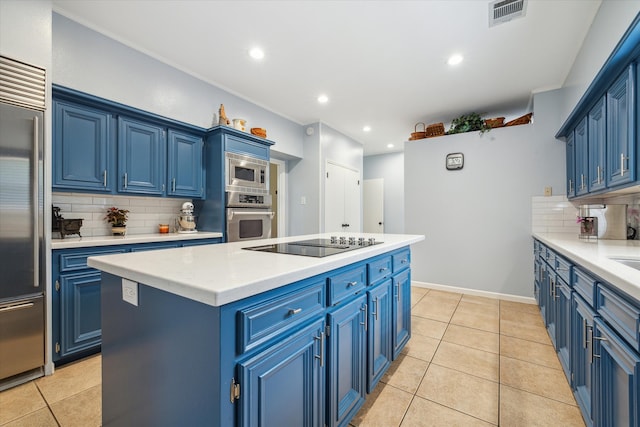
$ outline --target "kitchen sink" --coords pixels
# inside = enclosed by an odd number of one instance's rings
[[[628,266],[637,270],[640,270],[640,259],[636,258],[609,258],[612,260],[620,263],[624,265]]]

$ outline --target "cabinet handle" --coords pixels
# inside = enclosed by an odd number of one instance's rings
[[[595,344],[595,340],[604,341],[608,341],[608,339],[603,337],[596,337],[592,335],[592,342]],[[595,358],[601,358],[601,355],[594,354],[595,346],[596,345],[592,345],[592,353],[591,351],[592,357],[592,361],[594,357]]]
[[[288,313],[290,315],[294,315],[299,313],[302,312],[302,308],[298,308],[294,309],[290,309]]]
[[[558,287],[562,287],[562,284],[556,283],[554,285],[554,299],[558,299],[559,297],[559,295],[557,293],[557,289]]]
[[[573,192],[573,182],[570,178],[569,183],[569,188],[568,192],[571,193]]]
[[[103,187],[107,188],[107,171],[106,168],[103,172]]]
[[[406,259],[403,259],[399,262],[402,264],[406,264],[408,261],[408,259],[404,258]]]
[[[628,159],[628,157],[625,157],[623,152],[622,154],[621,152],[620,159],[620,165],[621,177],[625,176],[624,175],[625,170],[624,167],[624,163],[625,159]]]
[[[569,268],[561,267],[557,267],[556,270],[559,271],[569,271]]]
[[[581,174],[581,185],[580,189],[583,190],[584,190],[585,186],[584,174]]]
[[[349,288],[357,285],[359,283],[356,281],[352,281],[347,283],[347,288]]]
[[[589,353],[590,358],[588,363],[592,364],[594,355],[593,352],[593,326],[588,325],[585,318],[585,322],[586,328],[587,330],[588,328],[591,339],[592,340],[587,340],[585,336],[585,348],[588,348],[588,345],[591,344],[591,350]],[[586,332],[585,330],[585,334],[586,336]]]
[[[175,193],[176,189],[176,180],[174,177],[172,180],[172,193]]]
[[[0,312],[5,312],[17,310],[22,309],[30,308],[34,306],[34,303],[30,302],[29,303],[25,303],[16,305],[11,305],[1,308],[0,307]]]
[[[39,123],[38,116],[33,116],[33,133],[32,174],[31,178],[33,183],[38,186],[39,157],[41,148],[38,143],[39,135]],[[33,275],[33,287],[36,288],[40,287],[40,247],[38,241],[34,239],[32,250],[32,254],[34,262]],[[31,200],[33,211],[32,218],[33,222],[32,229],[34,236],[39,236],[39,212],[38,208],[39,204],[39,191],[32,191]]]
[[[320,344],[320,354],[318,355],[314,355],[315,358],[320,360],[320,367],[324,367],[324,352],[325,354],[324,347],[324,343],[325,341],[324,336],[325,336],[324,332],[320,332],[320,336],[318,337],[314,337],[315,340],[319,340]]]
[[[128,175],[125,171],[124,176],[124,189],[127,189],[128,181]]]
[[[583,319],[583,328],[582,332],[583,336],[583,348],[587,349],[589,341],[587,339],[587,334],[588,324],[586,319],[584,317]]]
[[[378,318],[378,305],[379,299],[377,296],[374,300],[375,306],[375,311],[371,313],[374,317],[377,322]]]
[[[600,184],[601,182],[601,168],[598,164],[597,169],[597,184]]]
[[[383,273],[383,272],[388,270],[388,268],[387,267],[383,267],[379,269],[379,273]]]
[[[367,307],[366,303],[361,307],[360,311],[363,311],[364,313],[364,322],[360,322],[360,324],[364,326],[364,330],[367,331],[368,327],[367,322],[368,324],[367,319],[368,315],[367,314]]]

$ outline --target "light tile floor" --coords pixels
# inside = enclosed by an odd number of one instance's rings
[[[537,306],[414,287],[412,291],[412,337],[398,360],[394,363],[351,423],[355,427],[486,426],[584,426],[580,413],[545,329]],[[0,427],[32,426],[93,427],[101,424],[101,357],[96,355],[58,369],[53,376],[42,378],[0,393]]]

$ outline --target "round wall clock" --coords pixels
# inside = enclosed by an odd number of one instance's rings
[[[451,153],[446,155],[446,169],[449,170],[458,170],[463,168],[464,162],[464,157],[463,153]]]

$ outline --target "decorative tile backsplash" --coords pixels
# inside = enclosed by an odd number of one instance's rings
[[[534,196],[532,199],[532,232],[537,233],[568,233],[578,236],[580,230],[577,221],[578,209],[571,204],[565,196]]]
[[[128,209],[130,211],[127,223],[127,234],[132,235],[138,234],[157,233],[159,223],[170,224],[170,232],[174,232],[174,223],[180,213],[180,209],[183,203],[192,200],[188,199],[149,197],[136,197],[113,195],[104,196],[100,195],[79,193],[52,193],[52,205],[60,208],[60,214],[66,219],[83,219],[81,233],[83,237],[112,235],[111,225],[104,220],[107,208],[114,206],[120,208]],[[54,233],[52,238],[59,238],[58,233]]]

